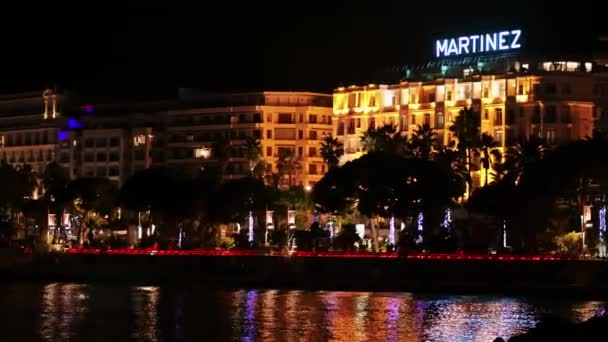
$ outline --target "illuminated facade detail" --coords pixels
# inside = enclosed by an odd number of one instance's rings
[[[502,231],[502,243],[503,241],[502,247],[504,248],[508,248],[507,233],[506,220],[503,220]]]
[[[521,40],[522,30],[513,30],[490,33],[479,34],[448,39],[443,39],[435,41],[435,57],[444,57],[464,55],[470,54],[494,52],[498,51],[515,50],[521,48]]]
[[[205,147],[199,147],[194,149],[194,157],[198,159],[202,158],[203,159],[209,159],[211,156],[211,148]]]
[[[423,228],[424,218],[423,213],[419,213],[417,219],[417,226],[418,236],[416,242],[417,244],[421,244],[423,241],[423,235],[422,237],[423,232]]]
[[[334,134],[344,145],[345,153],[340,163],[358,158],[364,153],[360,138],[366,130],[391,124],[408,137],[419,125],[429,124],[443,145],[447,145],[456,139],[449,129],[462,109],[470,107],[481,114],[480,132],[492,136],[501,149],[514,144],[520,140],[532,136],[542,137],[550,144],[579,139],[592,135],[593,129],[599,126],[599,114],[608,107],[608,95],[601,98],[595,89],[602,86],[608,87],[608,77],[591,73],[571,72],[550,72],[538,71],[538,74],[520,73],[510,73],[486,75],[475,74],[465,78],[439,78],[433,81],[404,81],[392,85],[357,86],[336,89],[333,96]],[[474,169],[471,175],[474,189],[486,183],[484,169]],[[360,99],[364,102],[372,97],[383,99],[376,107],[362,110]],[[473,165],[479,165],[479,156],[473,156]],[[493,171],[486,174],[492,178]],[[489,177],[488,184],[494,179]]]
[[[249,211],[248,218],[248,240],[250,243],[253,242],[254,238],[254,222],[253,215],[252,211]]]
[[[252,137],[260,141],[262,152],[261,158],[272,173],[279,173],[279,158],[291,153],[290,160],[282,160],[291,165],[291,170],[281,170],[284,174],[278,183],[281,188],[292,186],[302,186],[307,189],[319,181],[328,169],[321,155],[320,150],[323,137],[332,134],[332,96],[327,94],[304,92],[265,92],[210,95],[184,91],[180,94],[180,100],[188,104],[187,109],[169,109],[168,114],[167,141],[167,165],[184,167],[197,171],[216,161],[212,147],[215,141],[223,137],[234,149],[226,163],[224,179],[241,178],[250,172],[250,164],[243,152],[239,150],[246,138]]]
[[[447,208],[445,212],[443,225],[446,230],[449,230],[451,227],[452,220],[451,216],[451,212],[450,208]]]
[[[395,220],[394,216],[391,216],[389,226],[388,244],[391,246],[394,246],[395,244]]]
[[[607,257],[606,246],[606,206],[602,206],[599,210],[599,256],[602,257]]]

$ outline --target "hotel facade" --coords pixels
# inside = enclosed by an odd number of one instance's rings
[[[410,136],[419,126],[428,125],[437,135],[439,142],[445,145],[456,139],[449,130],[462,109],[470,108],[481,115],[480,133],[490,134],[501,148],[516,144],[519,140],[534,136],[542,138],[550,145],[592,136],[594,129],[607,129],[608,111],[608,70],[605,66],[592,60],[570,59],[549,60],[517,55],[517,54],[494,53],[490,55],[457,57],[437,59],[422,65],[397,68],[401,80],[393,83],[342,87],[336,89],[333,95],[334,135],[344,143],[345,153],[342,163],[357,158],[364,153],[361,143],[361,136],[366,130],[392,124],[403,134]],[[484,173],[477,168],[472,170],[473,188],[485,183]],[[446,54],[445,50],[438,50],[437,54]]]
[[[41,93],[29,93],[0,97],[0,157],[15,167],[30,165],[35,173],[42,175],[49,163],[55,161],[64,167],[72,179],[80,177],[107,177],[120,186],[134,173],[151,167],[162,166],[175,167],[193,175],[218,162],[216,154],[213,150],[215,141],[223,139],[231,146],[224,174],[225,179],[239,178],[249,173],[248,162],[239,148],[249,136],[260,141],[261,156],[270,172],[278,173],[279,158],[289,150],[294,164],[291,177],[284,175],[279,181],[279,186],[286,187],[290,178],[293,186],[313,186],[327,170],[319,150],[324,136],[332,134],[332,95],[307,92],[267,92],[224,94],[207,94],[189,90],[181,90],[177,98],[156,102],[89,104],[74,97],[48,90]]]

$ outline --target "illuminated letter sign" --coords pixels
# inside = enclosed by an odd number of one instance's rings
[[[435,47],[436,57],[445,57],[456,56],[486,52],[502,51],[518,49],[521,47],[520,39],[522,30],[512,30],[490,33],[486,33],[467,36],[463,36],[456,38],[436,40]]]

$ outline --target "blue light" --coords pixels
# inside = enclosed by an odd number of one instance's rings
[[[69,118],[68,121],[68,128],[71,129],[75,129],[82,128],[82,123],[73,118]]]
[[[89,113],[90,113],[90,114],[94,112],[94,109],[92,105],[88,104],[81,107],[81,108],[84,112]]]
[[[69,135],[67,131],[58,131],[58,140],[67,140],[69,137]]]
[[[600,252],[600,257],[605,257],[607,256],[606,249],[606,244],[605,240],[606,234],[606,206],[602,206],[599,211],[599,235],[600,249],[599,254]]]
[[[421,244],[423,241],[422,232],[423,234],[423,225],[424,217],[422,212],[421,211],[418,215],[417,222],[417,229],[419,234],[416,240],[416,244]]]

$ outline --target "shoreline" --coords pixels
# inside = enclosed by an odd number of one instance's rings
[[[436,259],[369,257],[319,257],[240,255],[226,256],[203,255],[195,256],[160,255],[78,254],[63,253],[39,256],[26,254],[19,257],[25,259],[2,271],[6,279],[33,281],[98,282],[145,284],[195,284],[216,288],[263,288],[322,291],[370,291],[387,292],[444,293],[468,295],[488,295],[570,297],[601,299],[608,299],[608,263],[601,261],[555,260],[538,262],[517,260]]]

